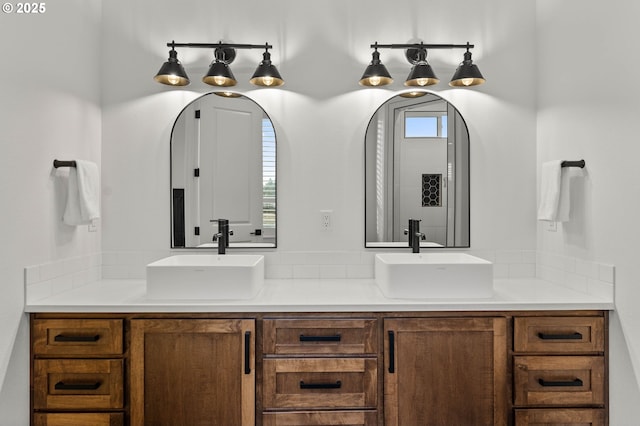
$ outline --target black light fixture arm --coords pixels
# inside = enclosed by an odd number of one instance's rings
[[[369,46],[372,48],[377,48],[400,49],[453,49],[462,48],[467,50],[475,47],[474,45],[469,43],[463,44],[431,44],[421,43],[399,44],[380,44],[376,43]]]
[[[218,48],[249,49],[272,49],[273,46],[267,43],[259,45],[251,44],[247,44],[225,43],[221,42],[217,43],[177,43],[172,41],[172,42],[167,43],[167,47],[175,48],[176,47],[199,48],[204,48],[213,49]]]

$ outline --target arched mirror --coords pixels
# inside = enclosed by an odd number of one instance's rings
[[[218,232],[217,219],[227,219],[233,234],[230,238],[229,247],[276,247],[276,137],[273,124],[266,112],[254,101],[242,95],[217,92],[203,95],[192,102],[181,111],[174,124],[171,135],[171,248],[217,248],[217,242],[213,241],[213,235]]]
[[[439,96],[425,91],[403,93],[393,97],[380,106],[371,119],[367,128],[365,139],[365,247],[398,247],[409,246],[405,233],[409,219],[420,219],[420,231],[425,234],[425,240],[421,242],[421,247],[469,247],[469,133],[464,119],[454,106]]]

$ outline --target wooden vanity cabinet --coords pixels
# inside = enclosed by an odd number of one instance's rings
[[[507,320],[501,317],[477,318],[456,317],[452,318],[401,318],[384,320],[384,417],[386,426],[416,426],[467,425],[482,426],[507,425],[509,415],[507,385]]]
[[[603,311],[529,311],[521,312],[405,312],[333,313],[97,314],[31,314],[31,362],[32,426],[96,426],[205,424],[251,426],[357,426],[502,425],[513,426],[608,425],[608,400],[607,313]]]

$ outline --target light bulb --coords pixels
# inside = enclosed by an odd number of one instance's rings
[[[169,75],[167,78],[168,83],[172,85],[176,85],[179,83],[180,79],[181,78],[175,75]]]
[[[274,82],[274,78],[270,76],[264,76],[266,77],[262,77],[262,81],[263,85],[267,86],[271,86]]]
[[[464,86],[469,86],[473,84],[474,80],[473,78],[463,78],[461,81]]]
[[[381,81],[381,78],[378,76],[374,76],[369,78],[369,84],[372,86],[376,86],[380,85]]]
[[[428,78],[420,78],[416,79],[416,84],[419,86],[426,86],[429,82],[430,79]]]
[[[225,84],[226,78],[222,76],[214,76],[213,79],[215,84],[221,86]]]

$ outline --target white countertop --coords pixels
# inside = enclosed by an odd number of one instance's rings
[[[421,311],[494,311],[517,310],[614,310],[613,297],[601,296],[580,292],[542,280],[541,279],[497,279],[494,283],[494,294],[492,298],[472,299],[461,298],[451,299],[388,299],[380,292],[373,279],[268,279],[260,293],[252,299],[246,300],[151,300],[146,297],[146,285],[144,280],[103,280],[39,300],[30,300],[28,295],[24,312],[91,313],[198,312],[208,313],[221,312],[352,312]]]

